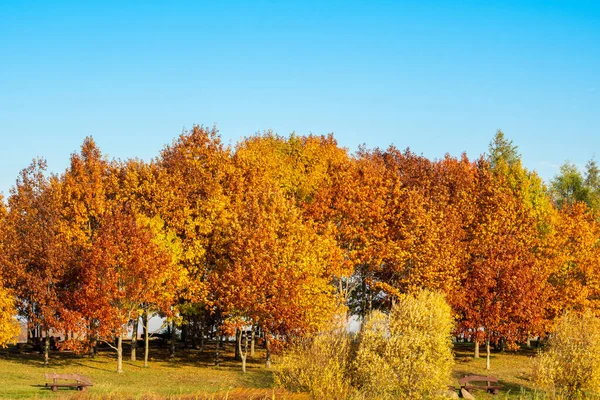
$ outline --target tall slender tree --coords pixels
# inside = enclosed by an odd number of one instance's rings
[[[139,316],[138,311],[142,304],[152,304],[166,313],[170,310],[175,293],[177,277],[173,273],[172,263],[173,259],[169,253],[156,242],[152,231],[141,223],[127,205],[114,207],[106,214],[92,246],[86,255],[85,262],[87,266],[82,275],[82,283],[83,294],[80,304],[91,320],[98,321],[97,334],[106,343],[117,351],[117,372],[122,372],[122,340],[131,320]],[[112,344],[116,336],[117,346]]]
[[[10,277],[9,283],[16,295],[20,315],[27,320],[30,328],[38,333],[37,339],[43,339],[44,365],[49,363],[50,340],[51,330],[65,331],[68,311],[63,301],[68,284],[64,266],[65,243],[59,227],[60,209],[60,184],[56,176],[49,179],[45,176],[46,162],[42,159],[38,159],[21,172],[9,199],[9,212],[7,218],[8,228],[13,233],[7,236],[6,241],[8,260],[6,264],[11,273],[5,273],[5,277]]]
[[[477,199],[478,211],[472,225],[469,229],[469,270],[463,281],[463,289],[466,293],[463,303],[457,307],[463,331],[474,338],[476,342],[485,342],[487,349],[487,368],[490,368],[489,357],[491,344],[503,339],[511,343],[518,340],[524,340],[543,315],[543,303],[538,300],[543,297],[545,277],[536,275],[536,260],[534,251],[538,244],[536,220],[526,208],[519,194],[514,192],[507,181],[505,175],[493,173],[482,159],[479,163],[478,192]]]
[[[89,311],[81,301],[79,294],[81,277],[85,274],[88,267],[85,260],[94,242],[102,223],[102,217],[110,208],[111,203],[114,199],[114,194],[109,191],[115,185],[109,185],[109,180],[114,179],[111,173],[110,163],[92,138],[87,136],[83,142],[79,153],[73,153],[70,158],[70,165],[61,177],[61,234],[64,238],[66,245],[63,256],[67,258],[65,265],[66,274],[70,277],[69,281],[72,288],[66,292],[72,295],[64,301],[69,305],[74,319],[87,324],[78,328],[79,336],[88,336],[88,343],[93,356],[96,352],[97,330],[100,321],[90,318]],[[82,343],[78,341],[71,341],[66,344],[78,348]]]

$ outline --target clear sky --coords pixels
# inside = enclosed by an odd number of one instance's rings
[[[546,181],[566,158],[581,166],[596,153],[600,158],[600,1],[370,1],[189,1],[26,1],[0,0],[0,191],[6,195],[17,175],[35,156],[45,156],[53,172],[62,172],[86,135],[92,135],[104,153],[117,158],[137,157],[149,160],[186,127],[217,124],[226,142],[266,129],[285,135],[295,130],[298,134],[334,132],[340,144],[353,150],[361,143],[385,148],[390,144],[433,158],[465,152],[473,159],[484,151],[498,127],[519,146],[526,167],[537,170]]]

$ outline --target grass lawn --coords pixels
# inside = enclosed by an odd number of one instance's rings
[[[543,398],[543,395],[536,393],[535,388],[531,379],[532,359],[536,354],[535,350],[520,349],[518,352],[507,351],[500,353],[492,352],[490,359],[490,370],[486,370],[486,355],[484,345],[480,349],[480,359],[473,359],[474,347],[472,343],[467,344],[457,343],[454,349],[456,361],[453,374],[456,379],[455,385],[458,389],[458,379],[466,375],[496,376],[504,387],[497,396],[490,395],[486,395],[484,391],[475,391],[476,398]]]
[[[233,343],[227,343],[221,367],[214,366],[214,347],[209,345],[205,351],[177,349],[175,360],[169,361],[166,349],[151,348],[150,368],[144,368],[142,361],[129,361],[128,346],[124,346],[125,354],[122,374],[116,374],[116,353],[109,349],[102,349],[98,357],[80,356],[71,353],[51,352],[51,365],[44,368],[40,354],[30,350],[17,353],[14,347],[0,351],[0,399],[50,398],[55,399],[186,399],[217,400],[260,399],[293,400],[308,399],[307,395],[290,393],[280,389],[273,389],[272,372],[264,367],[264,353],[260,349],[254,359],[249,359],[247,374],[242,374],[240,364],[233,357]],[[457,344],[455,348],[456,364],[454,370],[455,384],[458,388],[458,378],[472,374],[497,376],[505,388],[496,396],[487,395],[482,391],[475,392],[476,398],[537,398],[530,378],[531,359],[536,353],[532,350],[521,350],[517,352],[491,353],[491,370],[485,370],[485,354],[482,348],[482,359],[472,359],[473,344]],[[44,372],[79,373],[91,377],[95,385],[86,394],[72,389],[62,389],[56,394],[45,388]]]
[[[255,359],[249,359],[247,374],[242,374],[240,364],[233,359],[233,343],[228,343],[220,367],[214,365],[214,347],[209,347],[203,352],[190,349],[178,349],[175,360],[169,361],[166,350],[152,348],[150,352],[150,368],[143,368],[143,361],[129,361],[128,346],[124,346],[123,374],[116,374],[116,352],[103,348],[97,357],[80,356],[70,353],[52,352],[50,366],[43,366],[42,358],[37,352],[27,351],[18,354],[14,348],[0,350],[0,399],[56,398],[60,399],[75,398],[102,398],[161,399],[165,398],[180,399],[242,399],[250,398],[261,399],[265,398],[272,399],[274,395],[276,399],[301,399],[307,396],[289,394],[279,389],[274,391],[272,373],[264,367],[264,353],[258,351]],[[94,384],[86,394],[72,389],[60,389],[58,395],[45,388],[44,374],[49,372],[64,373],[78,373],[91,377]]]

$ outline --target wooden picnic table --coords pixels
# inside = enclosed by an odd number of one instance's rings
[[[473,390],[485,390],[490,393],[495,395],[503,386],[498,383],[498,378],[491,376],[467,375],[462,378],[458,380],[462,390],[463,389],[469,392]],[[485,385],[479,384],[472,384],[472,382],[485,382]]]
[[[58,387],[68,387],[75,388],[81,391],[86,391],[88,386],[94,386],[90,378],[80,374],[65,374],[49,373],[45,375],[46,380],[52,380],[52,383],[47,382],[45,387],[49,387],[54,392],[58,391]],[[72,381],[70,382],[58,382],[60,381]]]

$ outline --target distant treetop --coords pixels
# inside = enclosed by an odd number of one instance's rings
[[[508,140],[503,133],[499,128],[489,145],[489,151],[488,160],[492,169],[494,169],[500,160],[503,160],[510,166],[519,161],[521,157],[517,150],[518,146],[514,145],[512,140]]]

